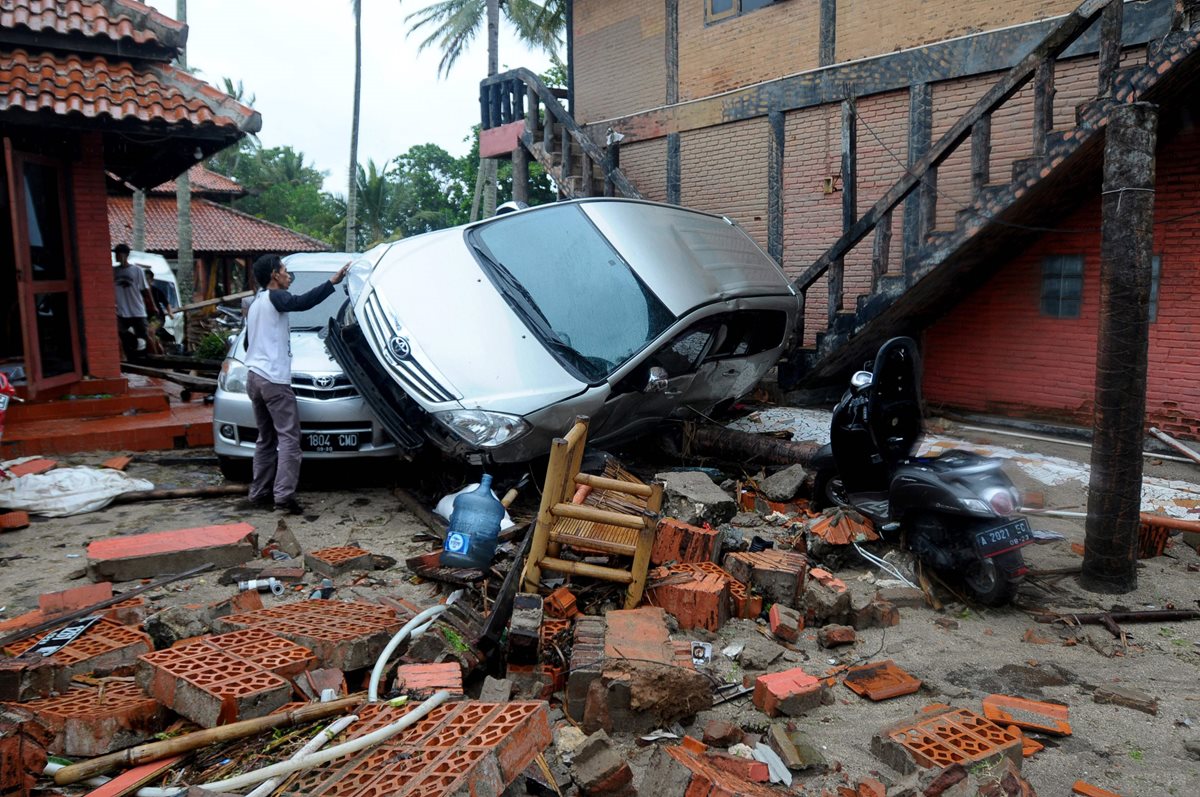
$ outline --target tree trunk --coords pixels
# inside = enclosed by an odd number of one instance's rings
[[[1136,588],[1143,460],[1141,452],[1144,436],[1154,198],[1157,107],[1146,102],[1114,107],[1108,127],[1105,149],[1102,206],[1100,312],[1096,369],[1094,428],[1084,561],[1080,583],[1085,589],[1105,593],[1124,593]]]
[[[484,218],[494,216],[497,202],[497,160],[489,158],[481,158],[480,170],[483,175],[482,213]],[[500,0],[487,0],[488,67],[488,77],[498,74],[498,36],[500,17]]]
[[[350,252],[357,251],[356,224],[357,154],[360,116],[361,84],[361,0],[354,0],[353,7],[355,26],[355,66],[352,123],[348,178],[348,182],[345,251]]]
[[[698,453],[702,451],[715,456],[735,461],[785,465],[799,464],[808,467],[818,448],[817,444],[795,442],[752,433],[744,432],[714,425],[700,425],[690,424],[685,426],[684,442],[687,453]]]
[[[132,202],[133,210],[132,242],[131,248],[138,251],[145,251],[145,192],[141,189],[135,189]]]
[[[193,300],[194,288],[194,259],[192,243],[192,231],[190,215],[191,205],[190,181],[186,170],[176,178],[177,192],[177,261],[176,278],[181,304],[189,303]],[[187,0],[176,0],[176,17],[179,22],[187,24]],[[180,48],[178,63],[181,69],[187,70],[186,46]]]

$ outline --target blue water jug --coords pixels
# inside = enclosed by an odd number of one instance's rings
[[[455,498],[440,564],[446,567],[484,569],[490,565],[494,556],[501,525],[506,510],[491,491],[492,475],[484,474],[478,488],[472,492],[464,493]]]

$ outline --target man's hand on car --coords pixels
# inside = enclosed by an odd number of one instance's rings
[[[330,284],[336,285],[341,282],[349,270],[351,263],[347,262],[343,267],[330,278]]]

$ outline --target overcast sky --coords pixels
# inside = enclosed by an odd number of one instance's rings
[[[189,0],[187,62],[205,80],[220,87],[224,76],[242,80],[264,120],[259,137],[265,147],[291,145],[326,174],[326,190],[345,194],[353,94],[353,18],[348,0]],[[479,119],[478,83],[487,74],[486,37],[483,29],[446,79],[436,75],[441,53],[433,47],[418,55],[418,44],[425,36],[408,36],[404,17],[430,3],[426,0],[362,0],[363,30],[362,99],[358,159],[364,165],[370,158],[380,165],[417,144],[436,143],[457,157],[470,149],[464,140]],[[524,66],[540,74],[551,62],[546,54],[525,49],[502,20],[500,43],[500,70]],[[149,4],[170,17],[176,16],[176,0],[149,0]]]

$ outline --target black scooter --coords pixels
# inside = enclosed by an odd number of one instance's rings
[[[830,442],[815,455],[814,508],[845,505],[869,517],[885,538],[899,536],[902,545],[940,574],[961,581],[970,595],[984,605],[997,606],[1010,601],[1027,569],[1020,549],[1028,544],[1062,539],[1061,535],[1032,529],[1027,519],[1014,514],[1020,495],[1002,469],[1002,460],[960,450],[950,450],[937,457],[912,457],[913,451],[922,432],[921,375],[917,345],[911,338],[899,337],[887,341],[878,352],[871,370],[854,373],[850,388],[833,411]]]

